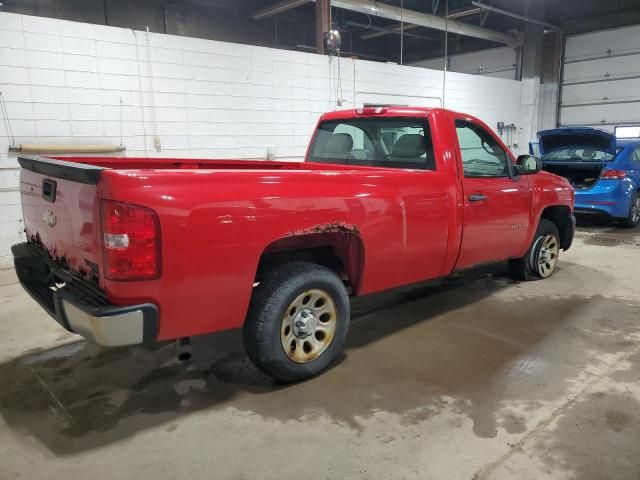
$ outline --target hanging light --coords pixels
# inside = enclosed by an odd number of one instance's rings
[[[338,30],[334,29],[324,33],[323,36],[324,48],[331,54],[338,54],[340,50],[341,42],[341,36]]]

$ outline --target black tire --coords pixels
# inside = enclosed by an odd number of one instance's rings
[[[619,220],[620,225],[626,228],[635,228],[640,222],[640,192],[636,192],[633,197],[632,200],[628,215],[627,217]]]
[[[326,369],[342,350],[345,342],[350,320],[350,305],[347,291],[343,283],[335,273],[325,267],[309,262],[295,261],[278,266],[266,276],[254,290],[249,309],[243,328],[243,337],[246,351],[248,356],[255,366],[265,373],[283,382],[296,382],[314,376]],[[304,293],[312,289],[322,291],[332,300],[335,307],[335,322],[331,340],[321,353],[316,358],[305,363],[296,363],[285,351],[281,337],[285,319],[285,314],[289,315],[290,306]]]
[[[560,249],[560,237],[558,229],[554,223],[546,219],[541,219],[532,243],[526,253],[522,258],[510,260],[509,265],[510,273],[512,277],[518,280],[525,281],[548,278],[554,273],[557,265],[558,256]],[[547,255],[543,248],[543,244],[549,235],[555,237],[555,256],[552,262],[548,264],[550,268],[539,265],[543,255]]]

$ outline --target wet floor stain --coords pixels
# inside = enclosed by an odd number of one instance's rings
[[[574,404],[565,414],[560,417],[555,428],[539,442],[536,449],[552,471],[559,469],[566,472],[573,478],[585,480],[618,479],[616,480],[638,479],[640,466],[640,403],[631,393],[620,390],[592,393]]]
[[[630,355],[628,359],[628,368],[625,368],[612,372],[610,376],[614,381],[622,383],[632,383],[637,384],[640,380],[640,368],[637,367],[640,365],[640,352]]]
[[[615,432],[619,433],[631,422],[632,418],[628,415],[622,412],[614,410],[612,411],[610,410],[605,413],[606,422],[608,427]]]
[[[509,406],[516,402],[534,411],[540,403],[560,397],[585,366],[599,363],[591,350],[595,344],[601,353],[632,351],[636,345],[619,334],[637,329],[638,304],[600,296],[537,297],[528,295],[501,297],[497,293],[514,284],[499,274],[485,274],[409,289],[353,301],[353,321],[345,353],[336,366],[316,379],[295,385],[281,385],[256,370],[244,353],[240,332],[234,331],[194,339],[195,362],[191,366],[177,363],[173,343],[106,350],[80,341],[56,348],[34,351],[0,366],[0,413],[9,425],[34,435],[56,454],[65,455],[120,440],[146,428],[162,425],[171,433],[181,416],[196,412],[214,412],[231,407],[240,412],[286,422],[326,415],[338,424],[360,431],[364,420],[381,411],[398,414],[404,427],[421,423],[446,410],[471,419],[476,436],[492,439],[501,430],[513,435],[527,431],[527,416]],[[610,408],[609,428],[630,428],[624,422],[625,409]],[[451,428],[466,428],[460,421]],[[565,269],[580,268],[565,264]]]

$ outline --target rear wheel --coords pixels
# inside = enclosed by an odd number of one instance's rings
[[[278,267],[268,274],[255,289],[248,314],[243,329],[245,348],[250,359],[259,369],[283,382],[292,382],[314,376],[327,368],[342,350],[348,329],[350,312],[348,295],[344,284],[336,274],[327,268],[308,262],[291,262]]]
[[[632,200],[628,216],[620,221],[621,225],[627,228],[635,228],[640,222],[640,193],[636,191]]]
[[[546,219],[541,219],[532,243],[526,254],[522,258],[511,260],[509,263],[510,271],[513,277],[522,281],[537,279],[544,279],[549,277],[555,272],[559,258],[560,246],[560,238],[558,229],[554,223]]]

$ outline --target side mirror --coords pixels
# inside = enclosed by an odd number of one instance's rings
[[[527,154],[518,156],[515,166],[515,170],[517,174],[522,175],[526,175],[538,173],[542,170],[542,161],[537,157]]]

